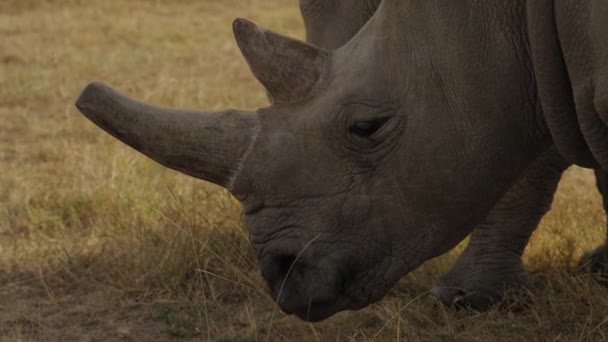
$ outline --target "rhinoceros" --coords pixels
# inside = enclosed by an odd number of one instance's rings
[[[518,260],[522,252],[529,235],[536,227],[541,218],[550,208],[553,195],[562,172],[570,165],[554,149],[530,167],[501,199],[473,234],[473,240],[449,273],[438,279],[431,293],[447,305],[460,304],[476,309],[483,309],[502,299],[505,289],[518,287],[525,284],[526,274]],[[335,0],[300,0],[300,8],[306,31],[306,42],[325,49],[335,49],[347,43],[363,26],[371,18],[382,0],[339,1]],[[488,240],[483,237],[483,230],[498,231],[509,231],[518,230],[523,233],[522,244],[516,245],[513,239],[506,241],[514,247],[507,263],[495,256],[486,255],[482,249],[488,248]],[[601,167],[595,169],[596,185],[602,197],[605,211],[608,211],[608,175]],[[590,264],[592,272],[600,272],[607,258],[602,252],[607,247],[601,247],[585,256],[582,262]]]
[[[501,294],[505,287],[520,283],[525,274],[518,259],[533,229],[548,206],[562,170],[570,164],[608,170],[608,63],[608,39],[608,2],[601,0],[425,1],[383,0],[373,15],[349,41],[332,51],[269,31],[245,19],[236,19],[233,24],[236,40],[252,72],[268,92],[272,104],[254,111],[232,110],[217,112],[165,108],[139,102],[103,83],[91,82],[82,92],[75,105],[90,120],[116,138],[167,167],[225,187],[242,203],[245,223],[270,293],[282,310],[309,321],[320,321],[340,311],[359,309],[381,299],[396,281],[428,260],[451,249],[473,231],[468,248],[445,279],[463,289],[475,291],[482,302]],[[593,256],[606,255],[606,245],[598,248]]]

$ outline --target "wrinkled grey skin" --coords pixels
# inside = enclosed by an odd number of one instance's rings
[[[398,279],[429,259],[448,251],[479,225],[501,215],[528,185],[552,188],[555,184],[537,184],[535,173],[530,171],[557,151],[569,162],[590,167],[608,167],[604,118],[608,117],[608,43],[603,36],[608,24],[608,4],[601,0],[583,2],[568,0],[555,5],[552,1],[443,1],[383,0],[375,14],[353,38],[336,50],[325,50],[268,31],[240,18],[233,25],[237,42],[253,73],[271,95],[273,105],[250,112],[232,110],[220,113],[166,109],[137,102],[97,81],[84,89],[76,104],[82,113],[105,131],[164,165],[226,187],[241,201],[245,212],[245,221],[271,294],[284,311],[315,322],[340,311],[361,308],[382,298]],[[473,240],[491,241],[497,250],[511,250],[511,233],[481,226]],[[476,264],[464,259],[462,269]]]
[[[452,269],[438,280],[431,292],[446,304],[457,304],[479,309],[485,308],[502,299],[505,291],[520,288],[526,284],[527,277],[520,258],[531,234],[543,216],[550,208],[554,193],[562,173],[570,164],[564,160],[554,147],[531,164],[511,187],[472,234],[471,241]],[[327,49],[337,49],[352,39],[372,16],[380,4],[380,0],[300,0],[300,7],[306,30],[306,42]],[[601,272],[605,270],[607,262],[606,252],[608,248],[603,244],[585,257],[582,262],[589,262],[592,271]],[[598,189],[604,200],[604,208],[608,211],[608,174],[598,167],[595,171]]]

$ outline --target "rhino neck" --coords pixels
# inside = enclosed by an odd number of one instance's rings
[[[538,150],[543,151],[553,143],[541,109],[538,105],[539,100],[527,26],[526,0],[505,1],[501,0],[447,2],[440,0],[417,1],[413,0],[383,0],[377,11],[360,33],[348,45],[355,46],[364,38],[369,36],[367,49],[376,52],[376,60],[380,60],[391,73],[419,65],[427,72],[427,78],[435,73],[442,79],[454,83],[454,87],[464,88],[460,97],[464,102],[475,97],[481,97],[473,107],[465,103],[463,110],[483,110],[500,120],[501,114],[519,118],[527,131],[524,139],[530,144],[539,145]],[[519,96],[516,101],[511,94],[516,92]],[[403,55],[407,55],[412,60],[406,60]],[[510,109],[511,113],[506,113],[505,108]]]
[[[568,161],[583,167],[596,167],[597,163],[587,143],[580,126],[573,94],[573,87],[565,60],[556,22],[556,5],[554,0],[540,0],[527,2],[527,17],[528,33],[531,46],[531,53],[537,85],[538,94],[546,122],[556,146],[561,155]]]

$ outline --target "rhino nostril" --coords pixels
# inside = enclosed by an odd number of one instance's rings
[[[282,278],[286,276],[295,263],[296,261],[296,256],[292,255],[282,255],[274,257],[274,262],[281,277]]]
[[[296,255],[282,254],[273,256],[269,257],[263,268],[263,275],[266,280],[272,289],[273,288],[280,285],[288,274],[297,260]]]

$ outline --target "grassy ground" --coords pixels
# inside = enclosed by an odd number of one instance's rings
[[[229,0],[121,1],[3,0],[0,9],[0,341],[215,340],[406,340],[461,341],[608,340],[608,290],[586,275],[570,270],[582,253],[600,243],[605,233],[604,216],[590,171],[569,169],[557,195],[553,208],[531,240],[524,259],[536,283],[531,306],[519,311],[499,309],[484,313],[456,311],[437,306],[425,297],[434,277],[446,270],[461,248],[431,262],[403,279],[384,300],[361,311],[342,313],[320,324],[309,324],[281,314],[263,290],[256,263],[241,224],[239,204],[223,190],[160,167],[109,137],[78,114],[72,104],[82,87],[91,79],[103,79],[136,97],[162,105],[215,109],[231,107],[252,108],[265,104],[265,96],[246,67],[231,36],[231,19],[241,15],[289,35],[302,37],[302,27],[295,0]]]

